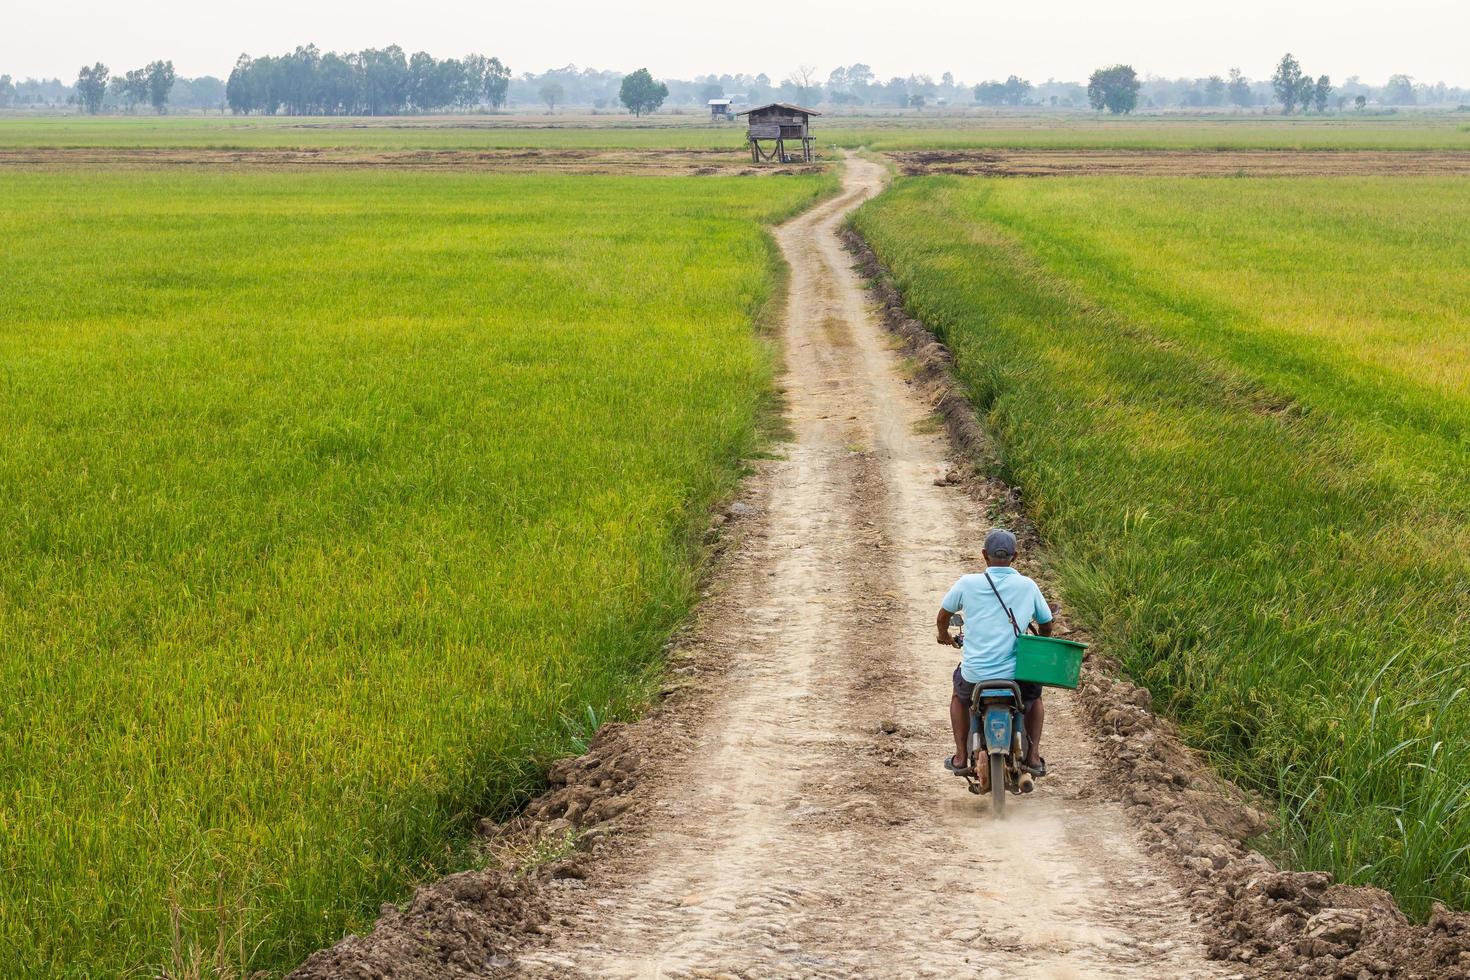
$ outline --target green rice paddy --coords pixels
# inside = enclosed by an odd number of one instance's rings
[[[635,709],[694,593],[705,515],[755,447],[769,397],[772,354],[754,326],[779,272],[764,226],[832,190],[830,176],[686,179],[359,172],[74,171],[0,173],[0,687],[0,940],[5,976],[154,974],[177,955],[187,969],[280,970],[370,918],[414,879],[452,865],[473,818],[506,810],[537,788],[544,763],[575,748],[597,721]]]
[[[711,124],[699,114],[663,114],[637,119],[620,115],[536,117],[510,115],[478,117],[439,116],[352,118],[234,116],[0,116],[0,149],[69,147],[266,149],[279,148],[324,148],[350,150],[557,148],[731,149],[742,150],[744,123]],[[1083,112],[1038,114],[1018,112],[962,113],[923,112],[821,115],[812,124],[819,148],[868,146],[880,150],[945,149],[1350,149],[1421,150],[1470,149],[1470,131],[1460,113],[1409,112],[1393,115],[1360,117],[1350,113],[1308,118],[1249,113],[1213,116],[1189,114],[1111,118]]]

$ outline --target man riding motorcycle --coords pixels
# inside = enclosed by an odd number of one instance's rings
[[[1035,581],[1011,568],[1017,552],[1016,538],[1010,531],[995,529],[986,536],[982,553],[987,567],[984,573],[963,575],[944,597],[936,621],[938,644],[956,646],[949,627],[954,614],[964,612],[962,660],[953,672],[950,711],[956,750],[943,764],[954,775],[974,776],[988,789],[988,773],[968,758],[969,710],[976,682],[1016,678],[1016,638],[1034,619],[1039,635],[1051,636],[1053,614]],[[1046,775],[1046,762],[1039,752],[1044,718],[1041,685],[1022,682],[1020,686],[1024,703],[1024,723],[1030,746],[1022,767],[1035,778]]]

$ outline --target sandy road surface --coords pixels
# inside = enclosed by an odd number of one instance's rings
[[[1142,852],[1119,807],[1089,793],[1097,763],[1065,696],[1053,696],[1045,752],[1056,770],[1030,798],[1012,798],[1012,818],[998,825],[940,764],[948,743],[946,709],[954,652],[934,645],[931,624],[939,597],[960,573],[974,567],[985,516],[962,490],[934,483],[947,469],[944,437],[922,433],[929,408],[910,392],[835,234],[844,215],[881,188],[878,165],[850,159],[843,194],[777,230],[792,276],[786,331],[788,406],[794,438],[763,476],[754,499],[761,509],[730,560],[731,575],[705,605],[696,644],[726,663],[699,718],[688,720],[686,744],[651,781],[643,826],[584,882],[573,882],[556,901],[558,926],[540,947],[521,951],[517,966],[528,975],[620,977],[849,977],[856,976],[1197,977],[1217,975],[1170,879]]]

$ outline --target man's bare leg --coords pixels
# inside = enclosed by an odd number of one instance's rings
[[[1039,697],[1027,707],[1024,716],[1024,723],[1028,738],[1029,748],[1026,761],[1026,766],[1035,767],[1040,765],[1041,760],[1040,747],[1045,713],[1042,701]]]
[[[955,744],[955,752],[954,759],[958,762],[967,764],[969,725],[969,706],[957,695],[952,695],[950,707],[950,714]]]

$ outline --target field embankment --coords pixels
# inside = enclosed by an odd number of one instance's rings
[[[1335,150],[1247,150],[1052,149],[996,150],[919,150],[888,153],[904,176],[947,175],[1029,177],[1096,175],[1169,177],[1192,176],[1238,177],[1369,176],[1433,176],[1470,175],[1470,151]]]
[[[1036,184],[939,177],[904,181],[857,215],[857,226],[896,276],[911,308],[953,348],[959,375],[1004,442],[1003,475],[1022,490],[1042,529],[1070,604],[1229,775],[1280,800],[1281,830],[1267,845],[1296,866],[1330,869],[1345,881],[1381,883],[1417,914],[1438,898],[1463,908],[1469,901],[1470,763],[1454,749],[1470,736],[1465,650],[1470,643],[1470,481],[1470,387],[1464,367],[1470,354],[1470,202],[1461,179],[1358,178],[1233,181],[1085,178]]]
[[[751,320],[771,295],[775,256],[763,227],[833,189],[830,176],[716,181],[378,172],[73,171],[0,173],[0,554],[0,942],[8,974],[114,975],[172,967],[283,968],[370,916],[412,878],[455,864],[454,843],[471,818],[524,800],[550,758],[574,750],[594,725],[640,701],[666,635],[689,607],[707,505],[730,488],[768,401],[772,361]]]
[[[678,176],[787,176],[798,173],[819,174],[827,165],[819,163],[760,167],[752,165],[748,152],[738,149],[561,148],[376,150],[369,148],[281,148],[217,149],[202,147],[70,147],[0,149],[0,169],[20,168],[60,170],[83,168],[154,170],[161,168],[196,167],[247,169],[392,169],[397,170],[555,174]]]

